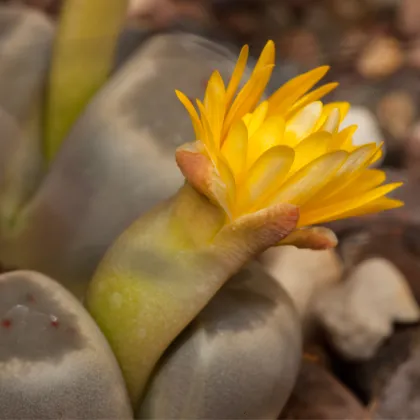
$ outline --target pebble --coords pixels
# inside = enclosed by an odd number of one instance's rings
[[[91,317],[77,299],[56,282],[39,273],[26,271],[17,271],[0,275],[0,419],[56,419],[60,418],[73,419],[102,419],[109,418],[132,419],[131,406],[121,372],[116,360],[105,338]]]
[[[343,226],[342,232],[338,234],[339,238],[338,253],[344,261],[344,265],[347,270],[364,260],[379,256],[388,260],[395,265],[404,276],[416,300],[420,305],[420,266],[419,262],[420,254],[420,231],[419,210],[420,206],[418,194],[418,188],[412,188],[413,181],[404,184],[403,191],[398,198],[403,199],[407,205],[387,217],[382,214],[362,220],[358,219],[354,225]],[[398,181],[398,177],[391,178],[390,174],[388,182]]]
[[[366,5],[364,0],[348,0],[344,1],[340,0],[330,0],[330,5],[335,15],[343,20],[352,22],[361,20],[362,18],[366,16],[367,10]]]
[[[336,283],[341,278],[343,271],[342,263],[334,250],[316,251],[312,250],[298,249],[292,246],[281,246],[283,247],[272,248],[263,253],[259,258],[266,270],[277,280],[290,296],[294,303],[296,308],[302,319],[307,318],[310,313],[311,303],[314,296],[320,289]]]
[[[163,2],[162,0],[129,0],[128,13],[129,16],[136,15],[141,15],[149,13],[154,7],[160,3],[164,3]]]
[[[296,420],[319,419],[325,420],[354,419],[368,419],[368,413],[366,410],[351,392],[324,368],[308,360],[304,360],[300,372],[298,379],[291,396],[279,419],[284,420]]]
[[[416,115],[416,105],[411,95],[407,92],[403,90],[396,90],[388,93],[383,97],[380,100],[377,106],[377,114],[379,122],[383,128],[389,132],[397,143],[396,145],[400,145],[406,138]]]
[[[420,20],[420,4],[418,0],[400,0],[400,5],[397,18],[398,26],[403,33],[407,35],[412,36],[420,33],[420,28],[419,24]]]
[[[367,0],[367,4],[375,11],[380,11],[390,9],[394,11],[395,11],[400,4],[402,0]]]
[[[393,419],[397,420],[402,419],[416,419],[420,418],[420,396],[418,391],[418,387],[420,382],[420,349],[417,350],[406,362],[399,366],[395,373],[384,387],[375,404],[374,419]]]
[[[420,38],[416,38],[413,42],[409,44],[407,54],[407,64],[415,69],[420,69]]]
[[[406,164],[409,170],[412,174],[414,178],[418,178],[420,174],[419,161],[420,163],[420,121],[416,121],[412,126],[406,144]]]
[[[420,328],[419,324],[412,324],[410,325],[396,325],[393,335],[383,343],[373,358],[365,361],[351,362],[341,359],[335,359],[336,363],[336,367],[335,371],[340,377],[357,395],[364,404],[369,407],[372,414],[377,410],[378,406],[382,405],[381,401],[384,395],[384,391],[392,381],[394,377],[398,374],[400,367],[417,355],[420,348]],[[396,392],[395,396],[398,401],[398,392]],[[406,418],[402,414],[399,418]],[[404,394],[405,389],[401,389]]]
[[[373,357],[380,345],[393,333],[393,322],[408,323],[417,322],[420,318],[420,312],[417,304],[404,277],[393,264],[382,258],[372,258],[362,262],[353,270],[345,281],[330,288],[318,294],[315,304],[315,312],[326,331],[334,347],[345,357],[352,360],[364,360]]]
[[[322,57],[319,42],[314,32],[306,29],[295,29],[288,33],[283,40],[284,44],[282,49],[285,57],[289,60],[299,65],[303,66],[303,68],[312,68],[320,65]]]
[[[267,275],[258,263],[254,262],[249,264],[228,282],[166,352],[150,383],[136,418],[159,419],[275,419],[284,406],[291,393],[297,377],[301,360],[301,338],[300,321],[291,301],[285,292],[271,276]]]
[[[353,64],[356,59],[359,55],[369,38],[369,35],[367,31],[358,27],[347,29],[342,35],[340,42],[339,53],[341,62],[345,64]]]
[[[382,35],[378,35],[369,42],[360,56],[356,63],[356,67],[359,74],[369,80],[381,79],[391,75],[401,68],[404,63],[404,54],[398,41],[393,37]]]
[[[341,130],[351,125],[356,125],[359,126],[353,136],[353,144],[359,146],[369,143],[375,143],[378,145],[383,142],[384,136],[380,128],[377,120],[374,114],[367,108],[363,106],[352,106],[347,115],[340,126]],[[374,164],[378,167],[382,161],[380,160]],[[382,149],[385,153],[385,144]],[[385,154],[384,152],[382,160]]]

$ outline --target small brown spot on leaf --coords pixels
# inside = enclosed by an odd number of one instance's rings
[[[2,327],[5,328],[10,328],[12,324],[12,321],[9,319],[3,319],[1,322]]]

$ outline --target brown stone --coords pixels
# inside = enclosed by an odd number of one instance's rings
[[[329,2],[332,12],[339,18],[346,21],[352,21],[350,22],[358,21],[365,17],[368,11],[367,5],[365,0],[329,0]]]
[[[393,263],[404,275],[418,303],[420,304],[420,224],[405,223],[399,220],[373,220],[363,225],[359,225],[358,229],[343,235],[340,239],[339,250],[340,254],[344,260],[346,269],[350,269],[353,265],[370,258],[379,256],[387,259]]]
[[[311,31],[304,29],[295,29],[287,34],[283,39],[281,48],[285,57],[305,67],[312,68],[317,66],[320,64],[321,54],[319,42],[315,34]]]
[[[409,35],[415,35],[420,33],[420,2],[417,0],[400,0],[400,6],[397,19],[399,28],[404,34]]]
[[[397,144],[393,145],[387,145],[391,148],[394,146],[398,147],[406,138],[409,132],[410,127],[414,120],[416,113],[416,105],[411,95],[407,92],[403,90],[396,90],[387,94],[379,101],[376,112],[380,124],[393,137]]]
[[[420,121],[419,121],[412,125],[407,141],[405,145],[405,163],[408,169],[408,171],[411,177],[416,180],[420,180]]]
[[[282,2],[275,2],[271,5],[270,12],[270,17],[276,27],[275,30],[283,29],[289,27],[292,23],[293,17],[290,8],[288,8],[286,4]]]
[[[420,350],[417,350],[408,360],[399,367],[384,387],[375,405],[374,418],[381,419],[416,419],[420,418],[420,396],[419,392],[420,386]]]
[[[340,49],[339,47],[341,61],[345,64],[352,63],[358,56],[360,54],[369,38],[368,32],[361,28],[351,28],[344,33],[340,42]]]
[[[340,376],[357,394],[367,405],[375,402],[371,410],[375,411],[379,409],[377,407],[382,405],[381,400],[390,383],[403,365],[412,358],[416,357],[420,349],[420,325],[413,325],[404,327],[398,326],[396,331],[382,346],[373,358],[365,362],[357,362],[347,363],[341,360],[337,366],[339,366]],[[401,413],[401,419],[406,417]]]
[[[416,69],[420,69],[420,38],[416,38],[413,42],[409,44],[407,53],[407,57],[406,59],[409,66],[414,68]]]
[[[306,359],[303,362],[300,374],[293,392],[279,419],[287,420],[326,419],[334,420],[341,419],[368,419],[368,413],[346,387],[343,385],[326,370],[321,366]]]
[[[303,354],[304,352],[304,359],[308,361],[317,364],[330,371],[331,367],[331,361],[325,347],[322,342],[323,341],[318,338],[322,337],[320,331],[316,331],[316,336],[310,341],[305,344]]]
[[[177,18],[177,11],[172,1],[168,0],[131,0],[128,10],[128,19],[129,21],[146,23],[152,27],[158,28],[167,26]]]
[[[400,2],[400,0],[368,0],[368,4],[374,12],[376,11],[380,11],[390,9],[395,12],[395,9],[399,6]]]
[[[404,55],[398,41],[393,37],[382,35],[378,35],[370,41],[363,51],[356,64],[358,72],[364,77],[368,79],[377,79],[386,77],[391,75],[401,68],[404,62]]]

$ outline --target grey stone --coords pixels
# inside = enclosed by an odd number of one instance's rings
[[[259,259],[270,274],[274,277],[290,296],[302,320],[306,320],[310,315],[312,302],[314,297],[319,291],[340,281],[343,271],[342,262],[334,250],[327,250],[319,251],[304,249],[298,249],[293,246],[280,246],[282,247],[271,248],[262,254]]]
[[[347,358],[353,360],[365,360],[373,357],[380,346],[392,333],[394,322],[407,323],[417,322],[420,318],[420,310],[402,273],[390,262],[382,258],[371,258],[360,263],[345,281],[330,288],[318,296],[315,305],[315,311],[337,350]]]
[[[225,285],[187,329],[167,351],[151,382],[138,413],[140,418],[205,419],[276,419],[291,392],[297,376],[301,357],[301,334],[299,318],[290,299],[275,280],[264,272],[259,264],[251,263],[235,276]]]
[[[401,364],[392,377],[388,382],[378,397],[373,419],[418,419],[420,416],[420,399],[418,391],[420,383],[420,351],[418,348],[405,363]]]
[[[59,418],[78,419],[127,419],[132,418],[131,408],[119,366],[106,340],[93,320],[79,302],[59,284],[39,273],[26,271],[18,271],[0,275],[0,419],[55,419]]]
[[[351,392],[324,368],[308,360],[304,360],[299,375],[297,383],[290,398],[279,419],[284,420],[296,420],[319,419],[325,420],[354,419],[360,420],[369,418],[369,414]]]
[[[353,145],[360,146],[370,143],[374,143],[378,146],[383,141],[384,137],[379,126],[379,124],[375,116],[368,108],[360,106],[352,106],[349,111],[340,128],[343,129],[351,125],[356,125],[359,126],[353,136]],[[374,166],[378,166],[383,162],[383,157],[377,162],[375,162]],[[385,156],[385,145],[382,148]]]

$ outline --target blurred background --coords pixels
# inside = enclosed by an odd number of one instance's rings
[[[338,250],[346,272],[364,261],[376,257],[384,258],[398,269],[401,277],[409,286],[415,300],[420,303],[420,47],[420,0],[132,0],[127,16],[127,26],[143,31],[145,36],[180,25],[213,37],[220,42],[239,48],[244,44],[250,44],[252,56],[257,57],[268,39],[274,40],[277,47],[277,66],[270,88],[274,89],[286,80],[302,72],[324,64],[332,65],[327,79],[341,83],[335,92],[329,95],[328,100],[344,100],[352,103],[353,111],[349,118],[359,124],[358,138],[379,142],[384,140],[386,153],[381,165],[386,172],[389,182],[402,180],[406,183],[393,196],[407,202],[403,208],[381,214],[331,224],[341,240]],[[328,358],[337,377],[347,384],[365,405],[374,409],[377,395],[389,381],[391,394],[409,382],[408,376],[394,376],[398,366],[409,359],[410,348],[420,341],[420,325],[399,326],[398,321],[394,334],[375,356],[364,363],[348,363],[339,358]],[[21,4],[40,9],[56,20],[59,14],[62,0],[0,0],[0,3]],[[308,393],[309,386],[313,392],[318,384],[311,381],[310,371],[304,383],[299,382],[308,397],[319,398],[321,406],[324,396]],[[307,348],[307,356],[325,363],[325,348]],[[361,418],[365,413],[349,404],[346,418]],[[417,396],[412,396],[414,411],[413,418],[420,418],[420,403]],[[339,413],[333,410],[327,415],[317,412],[317,418],[339,418]],[[410,369],[420,378],[420,356]],[[321,384],[327,390],[337,386],[332,377]],[[380,275],[385,277],[390,274],[373,270],[365,275],[370,278]],[[291,415],[289,411],[290,418],[308,418],[315,412]],[[400,418],[408,418],[408,412],[400,412]],[[329,315],[335,311],[329,306]],[[350,398],[343,394],[341,398]]]
[[[420,65],[420,0],[131,0],[127,18],[127,25],[151,34],[180,24],[206,34],[210,33],[220,41],[239,47],[249,43],[252,55],[257,56],[268,39],[276,41],[280,77],[272,81],[273,89],[286,79],[319,65],[328,64],[333,66],[327,77],[340,83],[340,87],[330,95],[329,100],[345,100],[358,107],[358,117],[366,119],[367,135],[375,139],[379,136],[385,139],[388,152],[384,164],[395,169],[407,166],[407,147],[411,147],[410,157],[419,147],[407,144],[417,141],[420,134],[420,125],[415,122],[419,119]],[[63,0],[0,0],[0,3],[22,4],[43,10],[53,18],[58,16]]]

